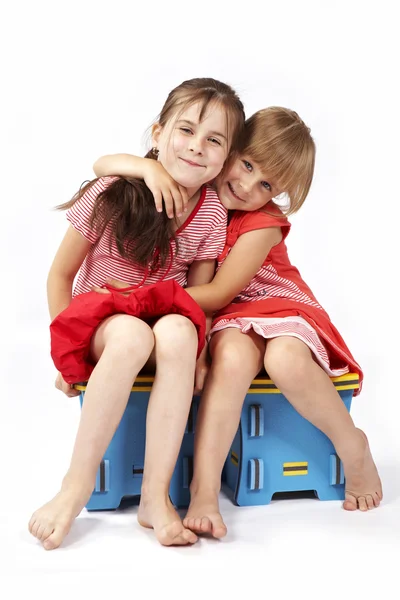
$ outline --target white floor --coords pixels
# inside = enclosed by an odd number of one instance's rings
[[[391,598],[398,598],[398,567],[400,544],[400,463],[396,422],[382,410],[378,421],[369,404],[368,393],[354,404],[353,416],[368,432],[383,481],[385,497],[382,507],[367,514],[345,512],[337,502],[323,502],[308,498],[278,500],[265,507],[247,508],[235,506],[221,493],[221,506],[229,531],[228,536],[221,542],[202,538],[193,548],[162,548],[156,541],[152,532],[141,528],[136,521],[137,506],[130,506],[115,512],[89,513],[84,509],[61,549],[46,553],[26,529],[31,512],[54,495],[67,465],[80,410],[78,400],[68,400],[53,389],[53,368],[45,353],[47,339],[38,348],[37,337],[31,343],[15,344],[21,360],[27,365],[23,378],[12,378],[17,350],[10,349],[7,375],[2,384],[2,412],[6,417],[0,421],[1,456],[0,531],[2,554],[0,562],[1,590],[12,584],[6,594],[0,593],[0,597],[9,600],[24,591],[41,598],[94,597],[105,598],[120,591],[131,596],[136,592],[172,598],[218,597],[222,594],[234,599],[255,596],[264,598],[272,592],[284,599],[294,597],[301,598],[317,594],[323,598],[350,597],[370,598],[389,597],[383,590],[393,583]],[[40,371],[40,380],[34,375]]]

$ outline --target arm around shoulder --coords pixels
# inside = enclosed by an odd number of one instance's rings
[[[282,235],[280,227],[271,227],[247,232],[239,237],[223,264],[216,274],[212,282],[206,285],[201,285],[189,288],[186,290],[206,312],[213,312],[222,308],[231,302],[250,282],[263,264],[271,249],[281,241]]]
[[[135,178],[143,179],[146,172],[146,164],[150,159],[143,158],[128,154],[115,154],[111,155],[105,155],[99,158],[93,165],[93,169],[97,177],[116,175]]]

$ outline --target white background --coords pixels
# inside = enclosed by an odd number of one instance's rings
[[[0,445],[1,455],[0,504],[0,571],[14,586],[5,597],[12,598],[23,585],[34,597],[96,594],[105,597],[124,588],[124,594],[159,592],[169,598],[228,594],[233,598],[277,594],[281,597],[321,594],[325,599],[341,594],[376,599],[395,577],[400,535],[399,391],[397,386],[399,329],[397,283],[399,248],[397,225],[399,153],[398,31],[393,2],[232,1],[164,2],[39,2],[11,2],[1,12],[0,39],[1,61],[0,159],[1,179],[1,284],[2,332]],[[45,286],[48,269],[66,227],[65,214],[52,212],[53,205],[69,200],[83,180],[93,177],[92,164],[101,154],[117,152],[144,153],[144,134],[161,108],[169,91],[184,79],[208,75],[230,83],[244,100],[247,115],[270,104],[294,108],[311,128],[318,150],[314,184],[305,205],[294,218],[288,245],[291,258],[326,309],[366,374],[363,392],[353,403],[352,417],[367,433],[383,478],[385,501],[380,509],[368,514],[346,514],[337,503],[302,500],[277,501],[266,507],[237,509],[224,497],[223,506],[230,534],[222,544],[204,540],[191,549],[165,549],[136,524],[136,508],[120,513],[82,514],[63,549],[47,554],[25,530],[31,512],[54,494],[66,469],[79,416],[78,400],[67,400],[53,389],[54,369],[49,356],[48,319]]]

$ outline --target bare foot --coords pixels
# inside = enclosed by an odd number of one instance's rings
[[[189,529],[198,534],[209,534],[218,539],[223,538],[227,533],[227,528],[219,511],[218,494],[211,492],[206,493],[193,493],[191,497],[191,502],[186,516],[182,523]]]
[[[70,486],[67,488],[62,488],[60,492],[49,502],[36,511],[32,516],[28,526],[30,533],[43,543],[43,547],[47,550],[51,550],[59,547],[65,537],[68,533],[74,520],[79,514],[89,499],[92,491],[85,488]]]
[[[383,497],[381,481],[375,464],[372,457],[367,437],[362,430],[356,429],[358,437],[347,459],[342,458],[346,482],[345,497],[343,508],[350,511],[358,510],[367,511],[375,507],[378,507]]]
[[[150,495],[146,497],[142,494],[138,511],[138,521],[141,526],[148,528],[153,528],[157,538],[160,543],[165,546],[178,545],[186,545],[195,543],[198,539],[196,535],[190,530],[185,528],[182,522],[169,499],[150,499]]]

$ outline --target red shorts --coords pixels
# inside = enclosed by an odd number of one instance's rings
[[[146,321],[151,321],[164,315],[173,314],[183,315],[192,321],[196,328],[198,336],[198,357],[204,346],[206,325],[204,312],[182,287],[174,280],[168,280],[134,290],[127,297],[116,291],[105,294],[94,292],[83,293],[74,297],[69,306],[54,319],[50,326],[51,340],[51,355],[56,367],[66,382],[71,384],[87,381],[95,366],[89,357],[91,340],[96,328],[108,317],[115,314],[126,314],[134,316]]]

